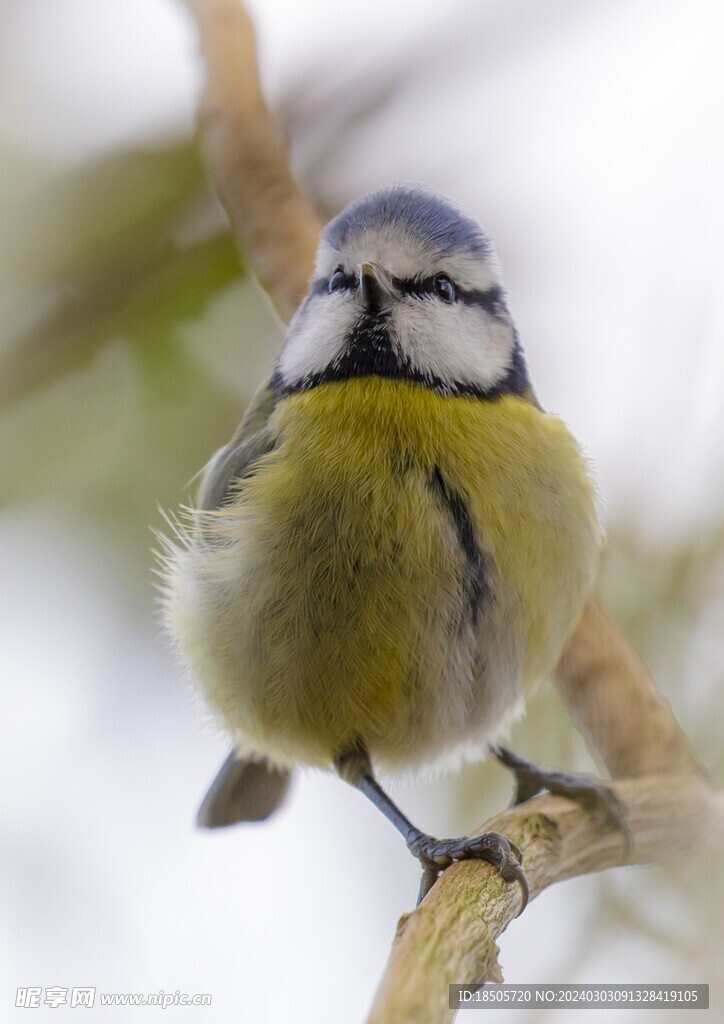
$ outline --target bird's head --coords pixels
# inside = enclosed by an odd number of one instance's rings
[[[275,385],[286,393],[313,387],[321,383],[371,375],[413,380],[446,394],[475,394],[492,397],[506,393],[524,394],[529,388],[525,363],[508,307],[492,242],[477,222],[463,214],[447,199],[420,187],[398,186],[378,190],[352,203],[326,226],[322,234],[311,288],[291,323],[276,366]]]

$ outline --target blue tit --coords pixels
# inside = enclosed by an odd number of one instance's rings
[[[535,398],[490,237],[450,201],[423,188],[396,185],[354,201],[322,233],[309,292],[291,322],[270,379],[261,386],[231,441],[214,456],[204,471],[196,508],[188,512],[165,556],[165,614],[170,633],[207,705],[232,736],[233,750],[202,805],[198,823],[208,828],[267,817],[283,800],[295,764],[331,768],[371,798],[400,832],[423,866],[423,895],[445,865],[467,856],[487,859],[525,886],[517,849],[497,834],[451,840],[435,839],[414,827],[378,784],[374,770],[406,770],[478,756],[508,727],[529,687],[552,671],[592,585],[602,542],[595,488],[577,442],[560,419],[542,410]]]

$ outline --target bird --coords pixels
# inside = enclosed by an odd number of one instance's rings
[[[163,604],[166,627],[203,700],[231,739],[232,749],[198,811],[198,825],[211,828],[267,819],[284,801],[295,765],[329,769],[366,795],[398,830],[422,867],[421,900],[450,863],[474,857],[494,864],[507,882],[519,882],[523,909],[528,893],[519,847],[499,833],[439,840],[414,826],[379,783],[380,774],[451,766],[492,753],[517,774],[519,800],[545,787],[580,800],[606,819],[620,816],[612,791],[583,777],[541,769],[498,744],[535,683],[551,673],[593,587],[603,536],[597,491],[587,458],[562,420],[543,409],[535,396],[492,238],[452,200],[424,186],[400,184],[379,189],[353,201],[322,230],[309,289],[288,327],[270,376],[259,388],[233,437],[204,467],[196,503],[176,514],[163,554]]]

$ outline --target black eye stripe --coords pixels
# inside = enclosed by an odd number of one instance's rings
[[[336,270],[328,277],[316,278],[310,285],[308,293],[309,297],[328,294],[330,282],[337,272]],[[345,274],[341,283],[333,291],[354,290],[358,287],[358,280],[356,276],[351,274]]]
[[[476,306],[496,316],[506,313],[506,307],[502,289],[498,285],[486,290],[478,290],[474,289],[464,290],[456,287],[455,294],[455,300],[467,306]],[[434,279],[425,280],[425,291],[421,294],[425,295],[430,294],[435,295]]]
[[[477,306],[496,316],[504,315],[508,312],[504,294],[502,288],[498,286],[494,286],[487,290],[472,290],[458,293],[460,298],[466,305]]]
[[[456,287],[456,299],[466,305],[479,307],[495,316],[506,315],[508,311],[502,287],[494,286],[486,290],[464,290]],[[404,279],[393,277],[394,286],[403,295],[420,298],[435,296],[434,280],[435,275],[426,278]],[[310,296],[327,295],[330,277],[317,278],[312,284],[309,291]],[[356,275],[345,274],[344,289],[356,290],[358,283]]]
[[[330,276],[327,283],[327,290],[331,293],[335,291],[353,290],[358,287],[358,278],[356,274],[349,274],[340,264]]]
[[[494,286],[486,290],[464,290],[456,287],[455,298],[466,305],[477,306],[496,316],[508,312],[502,288],[498,286]],[[422,279],[403,279],[393,278],[395,287],[404,295],[422,298],[436,295],[435,282],[436,275]]]
[[[435,275],[425,278],[403,279],[393,278],[393,282],[395,286],[402,294],[422,297],[435,294]]]

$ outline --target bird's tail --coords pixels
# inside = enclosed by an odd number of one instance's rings
[[[262,821],[269,817],[283,802],[290,784],[290,774],[288,770],[275,768],[263,762],[244,759],[232,751],[221,767],[198,811],[197,825],[202,828],[215,828],[228,826],[242,822]]]

